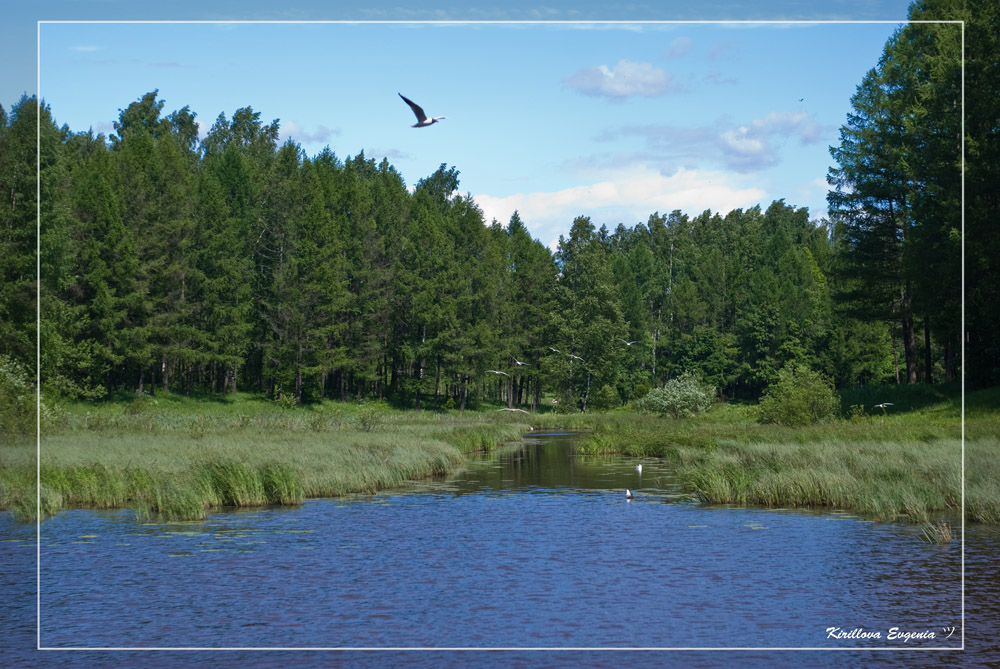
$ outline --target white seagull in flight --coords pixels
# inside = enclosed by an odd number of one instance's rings
[[[417,128],[426,127],[438,121],[447,118],[443,116],[428,118],[421,107],[404,96],[400,93],[397,94],[407,103],[415,115],[418,122],[411,127]]]

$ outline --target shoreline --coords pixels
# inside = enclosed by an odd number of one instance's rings
[[[867,417],[794,428],[757,424],[749,406],[718,405],[704,416],[692,419],[669,419],[623,411],[589,414],[546,412],[523,417],[484,409],[462,413],[395,410],[382,403],[328,403],[288,409],[249,395],[222,402],[176,397],[65,406],[56,424],[43,426],[41,469],[43,517],[65,508],[131,508],[144,517],[156,514],[167,519],[201,519],[220,507],[300,503],[306,499],[376,492],[453,471],[469,453],[488,451],[529,431],[555,429],[585,432],[576,453],[670,460],[692,494],[707,504],[850,510],[881,521],[927,524],[939,516],[959,514],[961,501],[961,431],[953,404],[889,417]],[[1000,526],[1000,418],[989,402],[990,394],[966,413],[966,521]],[[0,512],[11,511],[17,520],[36,519],[36,450],[34,442],[0,447]]]

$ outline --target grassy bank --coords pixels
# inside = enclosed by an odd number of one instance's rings
[[[723,405],[696,419],[675,420],[619,413],[572,418],[577,427],[591,430],[580,448],[580,453],[625,455],[631,457],[664,457],[676,463],[679,476],[696,496],[708,503],[850,509],[877,519],[927,523],[934,515],[958,513],[961,500],[961,403],[956,388],[949,392],[919,386],[848,392],[842,396],[849,419],[795,428],[756,423],[753,406]],[[966,395],[966,467],[965,476],[966,518],[973,522],[1000,524],[1000,390],[990,389]],[[888,397],[895,402],[886,412],[858,409]]]
[[[586,431],[579,453],[669,458],[692,493],[708,503],[850,509],[877,519],[926,523],[936,516],[956,514],[961,497],[961,405],[955,390],[917,386],[847,392],[842,395],[845,419],[797,428],[757,423],[753,405],[721,404],[697,419],[671,419],[625,411],[581,414],[538,413],[530,416],[490,411],[463,414],[398,411],[379,404],[325,403],[309,407],[284,408],[255,396],[193,400],[179,396],[63,407],[43,432],[41,467],[42,510],[47,515],[69,507],[134,508],[138,513],[176,519],[200,518],[221,505],[297,504],[305,498],[377,491],[450,470],[469,452],[488,450],[502,442],[518,438],[529,426]],[[1000,388],[969,393],[966,399],[966,513],[969,521],[1000,524]],[[18,518],[35,516],[35,444],[0,446],[0,509],[12,509]],[[886,399],[894,404],[886,412],[858,409]]]
[[[505,416],[456,415],[393,411],[377,404],[359,405],[330,403],[304,408],[282,408],[263,400],[245,396],[226,401],[200,401],[179,397],[93,405],[81,404],[64,407],[57,429],[43,429],[40,476],[42,513],[49,516],[65,508],[132,508],[142,515],[158,514],[169,519],[200,519],[217,507],[300,503],[304,498],[333,496],[391,488],[412,480],[444,473],[462,461],[465,453],[487,449],[520,436],[528,427]],[[36,451],[34,443],[0,447],[0,509],[11,509],[19,519],[33,519],[36,511]]]

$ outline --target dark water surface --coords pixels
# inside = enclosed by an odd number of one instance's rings
[[[677,662],[690,666],[773,665],[830,666],[883,664],[960,667],[975,660],[1000,662],[1000,583],[995,573],[1000,536],[994,529],[969,527],[966,539],[966,652],[955,651],[962,646],[961,545],[929,546],[913,526],[873,523],[849,514],[700,506],[687,498],[664,462],[644,460],[641,476],[630,459],[570,456],[571,435],[531,435],[522,448],[472,462],[455,477],[394,492],[335,500],[310,500],[301,507],[218,513],[202,523],[142,523],[129,512],[67,511],[41,524],[40,646],[53,649],[243,649],[210,651],[36,651],[35,527],[0,518],[4,620],[17,620],[0,649],[0,666],[122,666],[343,664],[381,666],[400,663],[428,665],[588,666]],[[425,650],[401,652],[344,649],[548,649],[493,652]],[[288,654],[255,649],[276,649],[342,649]],[[810,649],[764,653],[720,649]],[[676,649],[668,651],[611,651],[606,649]],[[839,628],[846,638],[831,638],[830,627]]]

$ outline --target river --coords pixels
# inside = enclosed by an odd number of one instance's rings
[[[383,666],[385,662],[440,666],[499,664],[505,666],[660,665],[683,654],[687,666],[757,665],[867,666],[874,662],[902,666],[962,666],[975,656],[1000,661],[1000,584],[994,572],[1000,537],[994,528],[969,527],[966,539],[966,627],[962,626],[962,544],[928,545],[914,526],[872,522],[849,513],[704,506],[687,496],[663,461],[621,459],[573,456],[571,434],[529,434],[523,445],[474,460],[452,477],[370,496],[309,500],[300,507],[223,511],[200,523],[141,522],[129,511],[68,510],[41,523],[39,548],[34,528],[0,516],[0,557],[3,562],[4,620],[18,620],[2,649],[15,666],[173,666],[179,659],[201,665],[287,665],[289,649],[300,649],[295,663]],[[36,584],[35,550],[42,556]]]

